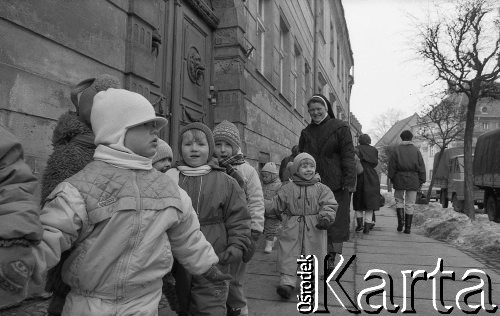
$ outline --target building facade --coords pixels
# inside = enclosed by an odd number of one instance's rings
[[[61,1],[42,0],[38,1],[0,1],[0,34],[2,41],[0,60],[0,122],[20,138],[25,148],[27,160],[37,175],[43,172],[46,160],[51,151],[51,136],[58,117],[68,110],[74,110],[69,98],[70,87],[82,80],[104,73],[115,75],[120,79],[124,88],[141,93],[153,103],[157,114],[169,119],[169,125],[162,130],[162,137],[175,148],[180,127],[194,121],[202,121],[211,128],[223,120],[234,122],[240,130],[244,154],[254,166],[270,161],[279,162],[298,141],[300,132],[309,121],[305,102],[315,92],[323,93],[331,100],[337,117],[350,121],[349,101],[353,78],[353,58],[341,1],[307,0],[109,0]]]

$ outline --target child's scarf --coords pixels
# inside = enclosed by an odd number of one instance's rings
[[[212,169],[212,167],[208,165],[204,165],[197,167],[192,167],[184,165],[180,165],[176,167],[180,172],[182,174],[185,176],[191,177],[202,176],[208,174]]]
[[[240,172],[235,168],[232,166],[244,164],[246,162],[244,158],[243,154],[239,153],[237,154],[232,156],[221,160],[219,162],[219,166],[224,168],[226,169],[226,173],[232,177],[237,181],[241,188],[245,188],[245,184],[244,179]]]
[[[269,184],[275,182],[276,180],[279,176],[278,174],[272,174],[272,177],[270,177],[270,180],[266,181],[264,179],[261,181],[265,184]]]
[[[291,181],[295,184],[299,186],[310,186],[320,182],[320,179],[319,174],[315,174],[315,176],[309,180],[306,180],[296,174],[293,174],[291,178]]]
[[[133,152],[129,149],[124,146],[116,145],[118,144],[108,145],[108,146],[100,144],[97,147],[93,156],[94,160],[97,160],[105,162],[122,169],[148,170],[152,170],[152,159],[138,155]]]

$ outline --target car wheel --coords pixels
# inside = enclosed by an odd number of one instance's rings
[[[490,221],[497,221],[497,202],[494,196],[493,195],[489,195],[486,202],[486,212]]]
[[[477,204],[478,208],[478,209],[482,210],[484,208],[484,204],[483,203],[479,203]]]
[[[457,196],[454,194],[452,197],[452,204],[454,211],[461,213],[463,212],[464,206],[464,201],[458,200]]]

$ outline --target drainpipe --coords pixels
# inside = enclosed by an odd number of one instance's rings
[[[314,9],[313,40],[314,44],[313,45],[313,94],[317,94],[317,66],[318,44],[317,28],[318,14],[318,2],[314,1]]]

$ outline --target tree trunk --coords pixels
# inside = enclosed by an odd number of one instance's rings
[[[475,215],[473,195],[473,175],[472,171],[473,159],[472,145],[474,125],[474,121],[475,113],[478,97],[473,92],[472,95],[469,99],[467,107],[466,123],[465,127],[464,144],[464,191],[465,199],[464,212],[473,220],[475,219]]]
[[[431,179],[427,193],[427,200],[429,203],[432,190],[435,180],[436,170],[433,170],[432,176]],[[439,166],[442,159],[445,148],[443,146],[440,150],[437,163],[435,164],[434,169]]]

